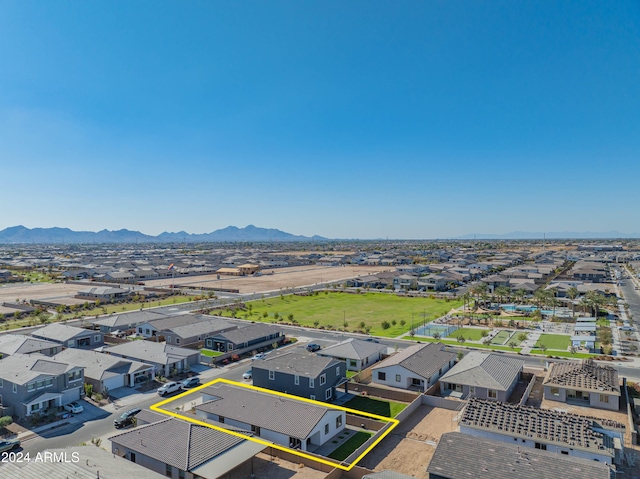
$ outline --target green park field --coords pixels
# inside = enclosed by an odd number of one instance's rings
[[[481,334],[484,332],[488,334],[489,330],[487,329],[463,328],[461,328],[452,333],[450,337],[453,338],[457,338],[461,336],[468,340],[474,341],[478,341],[482,340],[484,336]]]
[[[412,320],[415,327],[441,316],[454,308],[462,305],[462,300],[451,300],[426,298],[404,297],[383,293],[370,293],[354,294],[335,292],[306,296],[288,295],[248,302],[245,310],[236,311],[236,317],[254,321],[296,323],[303,326],[330,329],[344,329],[348,331],[365,330],[368,326],[370,334],[388,337],[394,337],[411,330]],[[225,316],[232,316],[231,308],[213,313]],[[384,328],[383,322],[388,322],[388,327]]]
[[[541,334],[535,346],[536,348],[540,348],[542,344],[546,345],[547,349],[551,350],[566,351],[569,347],[571,343],[570,336],[566,335],[550,334]]]

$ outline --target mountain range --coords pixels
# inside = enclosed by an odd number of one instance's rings
[[[57,227],[47,228],[35,228],[31,229],[20,225],[3,229],[0,233],[0,244],[14,244],[35,243],[39,244],[104,243],[159,243],[182,242],[289,242],[325,241],[328,239],[317,235],[310,237],[293,234],[270,228],[262,228],[251,225],[241,228],[231,226],[208,233],[200,234],[191,234],[183,231],[175,233],[171,232],[164,232],[156,236],[148,235],[140,232],[124,229],[112,231],[105,229],[97,232],[83,231],[74,231],[70,229]]]

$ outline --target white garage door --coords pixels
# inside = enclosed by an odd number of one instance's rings
[[[104,380],[103,385],[110,391],[114,390],[125,385],[125,376],[126,375],[122,374]]]
[[[64,405],[68,404],[69,402],[76,401],[80,399],[80,393],[81,389],[80,387],[76,387],[62,392],[61,404]]]

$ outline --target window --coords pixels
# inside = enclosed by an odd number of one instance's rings
[[[68,374],[68,378],[69,382],[77,381],[82,379],[82,372],[79,370],[75,371],[73,371],[69,373]]]
[[[315,386],[314,382],[314,378],[309,378],[309,386],[310,388],[314,388]]]
[[[130,454],[130,461],[135,463],[136,461],[136,454],[133,452],[128,453]]]
[[[469,393],[470,395],[474,395],[475,393],[475,386],[470,386],[469,389]]]
[[[101,339],[100,335],[95,335],[94,338],[94,342],[95,342],[99,343],[101,340]]]
[[[567,451],[561,450],[561,454],[565,455],[569,455],[569,452]]]
[[[180,344],[180,338],[176,338],[175,341],[176,344]]]
[[[3,381],[4,380],[0,379],[0,388],[3,388]]]
[[[166,336],[166,343],[169,344],[171,343],[171,336]]]
[[[342,426],[343,422],[342,415],[339,415],[336,419],[336,429],[340,428]]]
[[[271,370],[269,370],[269,380],[275,380],[275,371]]]
[[[299,385],[300,383],[300,379],[298,375],[295,375],[294,378],[294,383],[295,385]]]
[[[326,382],[326,374],[322,374],[320,377],[320,382],[319,380],[320,385],[324,385]]]
[[[382,381],[386,381],[386,373],[384,372],[380,372],[379,370],[378,375],[378,380]]]
[[[12,391],[13,393],[17,393],[17,384],[13,383],[12,386]]]
[[[497,397],[497,391],[495,390],[489,389],[487,392],[487,397],[490,398],[496,399]]]
[[[357,361],[352,359],[350,359],[349,362],[349,366],[353,368],[356,368],[357,366]],[[339,368],[337,368],[337,374],[339,374]]]
[[[609,396],[605,394],[600,394],[599,397],[599,401],[602,403],[609,403]]]
[[[38,403],[31,405],[31,412],[34,412],[39,410],[40,408],[40,404]]]
[[[168,464],[166,464],[165,473],[166,476],[168,477],[172,477],[172,466]]]
[[[332,389],[330,388],[331,389],[327,389],[325,393],[325,399],[328,400],[332,397]]]
[[[218,422],[223,423],[225,422],[225,417],[221,416],[218,417]]]
[[[253,425],[251,426],[251,430],[255,435],[260,436],[261,428],[257,426]]]
[[[338,365],[336,368],[336,376],[341,376],[340,368]]]
[[[27,385],[27,391],[29,391],[30,392],[35,390],[35,383],[30,383],[28,384]],[[15,383],[14,385],[14,390],[15,388]]]
[[[48,387],[53,385],[53,380],[52,378],[48,378],[44,380],[44,387]]]
[[[559,388],[557,387],[551,387],[550,390],[551,395],[555,396],[559,396]]]
[[[396,374],[395,377],[395,381],[397,382],[401,382],[401,376],[400,374]]]
[[[143,333],[143,329],[140,327],[139,329],[138,327],[138,331],[141,335]]]
[[[324,433],[326,435],[330,434],[329,433],[329,424],[325,424]]]
[[[316,398],[315,395],[310,395],[310,399],[313,400],[317,399]]]
[[[535,445],[535,447],[536,449],[545,450],[547,449],[547,445],[545,444],[540,443],[536,442]]]

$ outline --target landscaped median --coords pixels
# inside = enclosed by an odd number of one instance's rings
[[[347,471],[351,469],[362,459],[399,424],[399,420],[361,410],[331,404],[282,393],[221,378],[218,378],[210,382],[168,399],[163,400],[151,406],[151,410],[195,424],[213,429],[234,436],[292,454],[327,465]],[[203,389],[221,383],[235,387],[242,388],[301,402],[335,410],[345,411],[345,413],[361,416],[380,422],[385,423],[381,429],[375,433],[364,431],[357,432],[334,450],[326,457],[285,446],[257,437],[250,437],[245,433],[229,429],[196,419],[195,417],[162,408],[177,400],[182,399]],[[344,460],[356,454],[360,454],[351,463],[335,462]],[[362,451],[366,443],[373,438],[373,442]],[[392,406],[388,406],[390,412]]]

